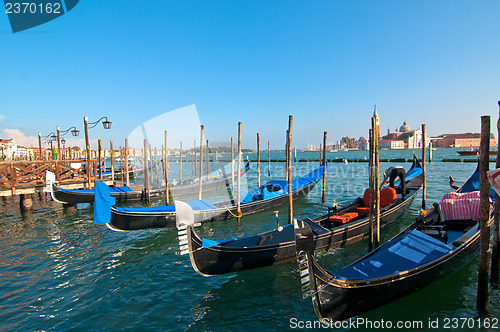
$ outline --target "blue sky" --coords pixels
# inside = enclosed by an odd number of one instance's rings
[[[366,138],[375,103],[379,112],[382,134],[390,127],[392,131],[406,121],[413,130],[424,122],[430,135],[480,131],[480,116],[490,114],[494,124],[498,116],[497,102],[500,98],[500,1],[350,1],[344,0],[228,1],[172,1],[84,0],[65,15],[45,24],[22,32],[12,33],[6,14],[0,14],[0,69],[0,136],[21,135],[19,139],[28,141],[40,132],[46,135],[58,125],[63,129],[75,126],[82,130],[84,114],[93,122],[105,114],[114,124],[109,132],[98,126],[90,131],[90,137],[120,142],[141,123],[169,111],[194,104],[210,141],[226,141],[237,135],[237,122],[243,122],[243,147],[255,148],[257,131],[265,145],[270,141],[272,148],[283,148],[289,114],[294,116],[294,146],[301,147],[322,142],[323,132],[328,131],[328,143],[345,136]]]

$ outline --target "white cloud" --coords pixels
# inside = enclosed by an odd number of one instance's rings
[[[18,145],[27,147],[32,146],[38,146],[38,138],[35,136],[27,136],[22,132],[18,129],[3,129],[3,135],[5,139],[8,139],[13,138],[17,144]]]
[[[5,117],[5,116],[0,114],[0,123]]]

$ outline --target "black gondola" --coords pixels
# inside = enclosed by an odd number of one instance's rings
[[[304,224],[296,230],[297,252],[304,296],[311,296],[314,309],[319,320],[326,319],[333,321],[344,320],[378,307],[419,289],[423,286],[458,269],[471,260],[478,251],[479,241],[479,200],[478,183],[474,184],[474,179],[479,179],[476,172],[458,192],[468,196],[461,206],[476,212],[464,218],[444,214],[445,200],[422,213],[415,222],[383,245],[357,261],[342,269],[335,271],[328,271],[321,267],[315,259],[313,252],[314,231]]]
[[[124,208],[112,206],[110,220],[106,224],[110,229],[120,231],[127,231],[153,228],[176,227],[176,219],[175,206],[166,206],[143,208]],[[288,200],[288,181],[283,181],[273,180],[248,194],[242,201],[240,207],[242,215],[246,215],[266,210],[285,204]],[[237,206],[233,200],[212,203],[205,199],[188,203],[195,210],[194,214],[197,223],[229,219],[237,217]],[[292,180],[292,195],[294,200],[298,200],[306,196],[314,187],[322,175],[323,166],[320,167],[302,177]]]
[[[78,189],[74,190],[61,188],[54,183],[47,182],[48,189],[50,190],[53,200],[64,204],[87,203],[93,203],[95,193],[94,189],[86,189],[88,190]],[[110,187],[110,196],[116,198],[116,203],[122,203],[132,201],[139,201],[145,199],[145,194],[143,190],[134,190],[128,186],[113,187]],[[169,187],[172,196],[190,195],[199,192],[199,182],[188,179],[178,184]],[[226,188],[229,180],[227,176],[217,175],[203,180],[203,192],[218,190]],[[150,190],[150,197],[155,198],[165,197],[166,189],[163,187]],[[249,169],[249,161],[246,166],[240,170],[240,176],[244,175]]]
[[[283,227],[256,235],[221,241],[215,241],[201,238],[191,225],[187,227],[188,250],[183,252],[189,252],[190,260],[194,270],[205,276],[216,275],[292,261],[296,259],[296,250],[293,225],[287,225]],[[333,211],[312,220],[307,218],[305,222],[313,229],[315,249],[324,250],[331,248],[336,248],[360,240],[369,234],[369,216],[365,214],[360,214],[344,224],[334,220],[338,219],[344,221],[342,215],[349,212],[355,211],[363,205],[363,199],[359,198],[353,202],[337,211]],[[418,160],[414,157],[413,164],[407,173],[406,194],[404,198],[400,196],[391,204],[381,210],[380,219],[381,227],[393,222],[408,211],[423,182],[422,169]]]

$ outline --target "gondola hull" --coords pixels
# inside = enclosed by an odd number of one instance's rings
[[[293,232],[293,225],[285,225],[282,231],[274,230],[257,235],[240,238],[233,242],[208,247],[203,245],[203,239],[198,236],[192,227],[188,227],[188,243],[191,247],[189,251],[191,263],[195,271],[203,275],[218,275],[238,271],[288,262],[296,259],[296,247]],[[367,217],[340,227],[336,227],[323,234],[315,234],[314,239],[315,250],[325,250],[340,247],[349,243],[356,242],[369,235],[369,217]],[[400,218],[408,212],[422,184],[422,175],[409,181],[407,187],[410,192],[402,202],[392,208],[381,211],[380,223],[382,227]],[[329,217],[324,215],[308,222],[316,223]]]
[[[216,275],[277,264],[295,260],[296,259],[295,244],[293,240],[293,225],[286,225],[280,233],[280,231],[275,231],[264,234],[260,237],[250,237],[248,240],[249,247],[245,248],[238,247],[234,248],[227,247],[221,248],[217,246],[210,248],[203,248],[203,240],[197,236],[192,227],[188,227],[188,241],[190,245],[189,255],[193,267],[199,274],[207,276]],[[269,243],[266,245],[256,245],[260,242],[265,242]]]
[[[310,269],[311,290],[317,290],[313,294],[313,306],[319,319],[327,318],[336,321],[344,320],[391,302],[403,296],[418,290],[424,286],[458,269],[473,259],[477,253],[479,245],[479,231],[459,248],[438,260],[408,271],[404,271],[400,274],[368,280],[344,280],[332,279],[331,275],[319,266],[315,260],[309,260]]]

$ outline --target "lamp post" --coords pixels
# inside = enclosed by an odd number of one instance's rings
[[[75,127],[73,126],[66,130],[62,132],[60,132],[60,129],[58,125],[57,128],[57,132],[58,152],[58,158],[62,160],[63,159],[61,154],[60,147],[61,142],[63,145],[63,150],[64,152],[64,147],[65,141],[63,137],[61,140],[61,137],[68,133],[71,129],[72,136],[78,136],[79,134],[79,130]]]
[[[53,132],[52,132],[45,136],[41,136],[41,133],[38,133],[39,139],[39,147],[40,153],[41,155],[42,147],[42,139],[45,140],[45,144],[50,142],[51,153],[53,149],[53,143],[51,143],[57,139],[56,133],[55,135]]]
[[[86,162],[87,168],[86,166],[87,172],[87,182],[89,189],[91,185],[91,181],[90,160],[90,147],[88,133],[88,129],[94,128],[102,119],[106,120],[102,122],[104,129],[110,129],[111,127],[111,122],[106,118],[108,117],[102,117],[98,120],[94,122],[88,122],[88,118],[84,115],[84,130],[85,136],[86,152],[87,158]]]
[[[42,153],[42,149],[41,134],[39,131],[38,135],[39,151],[39,156],[40,160],[43,160]]]

